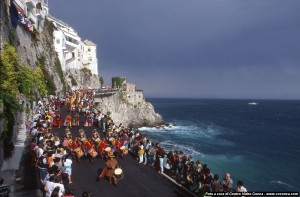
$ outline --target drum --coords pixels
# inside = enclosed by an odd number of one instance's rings
[[[85,138],[83,138],[80,140],[84,143],[82,144],[85,144],[89,141]]]
[[[114,170],[114,176],[115,176],[117,180],[121,180],[125,177],[124,176],[123,172],[121,168],[118,168]]]
[[[107,152],[111,151],[111,147],[106,147],[104,150]]]
[[[125,149],[125,146],[121,146],[120,149],[121,150]]]
[[[97,156],[98,154],[92,147],[88,152],[93,158]]]
[[[80,147],[79,147],[74,150],[76,154],[78,157],[79,158],[83,156],[84,154],[84,153]]]
[[[125,147],[122,151],[122,152],[124,155],[128,154],[128,151]]]
[[[73,144],[73,140],[71,138],[68,142],[68,146],[71,146]]]

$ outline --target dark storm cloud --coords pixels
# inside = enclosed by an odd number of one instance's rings
[[[300,83],[300,11],[300,2],[296,0],[230,0],[226,1],[220,0],[205,1],[195,0],[90,0],[81,1],[77,0],[50,0],[50,11],[53,15],[62,19],[75,28],[82,37],[90,39],[98,44],[98,55],[101,74],[109,85],[110,77],[120,75],[128,77],[129,81],[136,83],[138,87],[143,88],[147,96],[180,97],[251,98],[300,98],[300,91],[298,87]]]

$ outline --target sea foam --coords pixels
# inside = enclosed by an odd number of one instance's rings
[[[271,183],[277,184],[290,187],[291,188],[295,188],[295,187],[287,183],[285,183],[281,181],[277,180],[278,181],[271,181]]]

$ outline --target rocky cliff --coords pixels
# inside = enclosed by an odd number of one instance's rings
[[[42,64],[45,77],[45,80],[49,83],[53,84],[54,88],[52,93],[64,92],[68,90],[79,88],[100,88],[99,80],[98,76],[91,75],[87,74],[81,70],[75,69],[71,71],[63,72],[57,55],[54,48],[53,41],[53,33],[55,26],[50,22],[46,18],[43,30],[40,32],[35,31],[31,32],[27,30],[24,26],[20,25],[20,24],[15,27],[11,26],[9,8],[2,0],[0,3],[0,24],[1,36],[0,38],[1,50],[5,42],[12,44],[15,48],[18,54],[19,58],[21,64],[31,67],[36,68],[38,63]]]
[[[55,51],[53,41],[54,43],[53,33],[56,27],[49,21],[46,18],[42,32],[34,31],[29,31],[22,24],[11,25],[9,7],[5,5],[4,1],[0,1],[0,28],[1,32],[0,37],[1,51],[5,42],[9,43],[14,46],[18,54],[19,60],[21,64],[34,68],[40,67],[41,65],[48,88],[48,94],[59,93],[64,94],[65,90],[86,89],[100,89],[100,83],[98,75],[93,75],[89,69],[72,69],[68,68],[64,73],[62,69],[56,52]],[[127,126],[132,126],[136,127],[141,126],[154,126],[162,124],[163,120],[161,116],[155,112],[153,106],[143,98],[142,91],[136,91],[134,84],[127,84],[125,83],[123,89],[110,95],[103,95],[96,98],[97,105],[100,110],[104,112],[110,112],[110,115],[116,123],[122,123]]]
[[[101,95],[96,94],[95,98],[95,102],[98,109],[103,113],[108,113],[115,123],[119,124],[121,123],[126,126],[132,127],[136,127],[147,126],[151,127],[163,124],[163,118],[157,112],[156,114],[154,108],[151,103],[147,102],[143,99],[142,101],[134,103],[135,102],[127,102],[130,100],[124,99],[122,90],[111,94]]]

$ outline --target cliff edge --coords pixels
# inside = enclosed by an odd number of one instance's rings
[[[150,103],[145,101],[142,90],[137,90],[134,84],[127,83],[125,78],[117,88],[115,84],[113,84],[113,90],[98,91],[95,95],[95,105],[102,113],[106,113],[114,120],[115,124],[122,124],[129,127],[138,127],[147,126],[152,127],[160,125],[164,123],[162,116],[155,112],[153,105]]]

